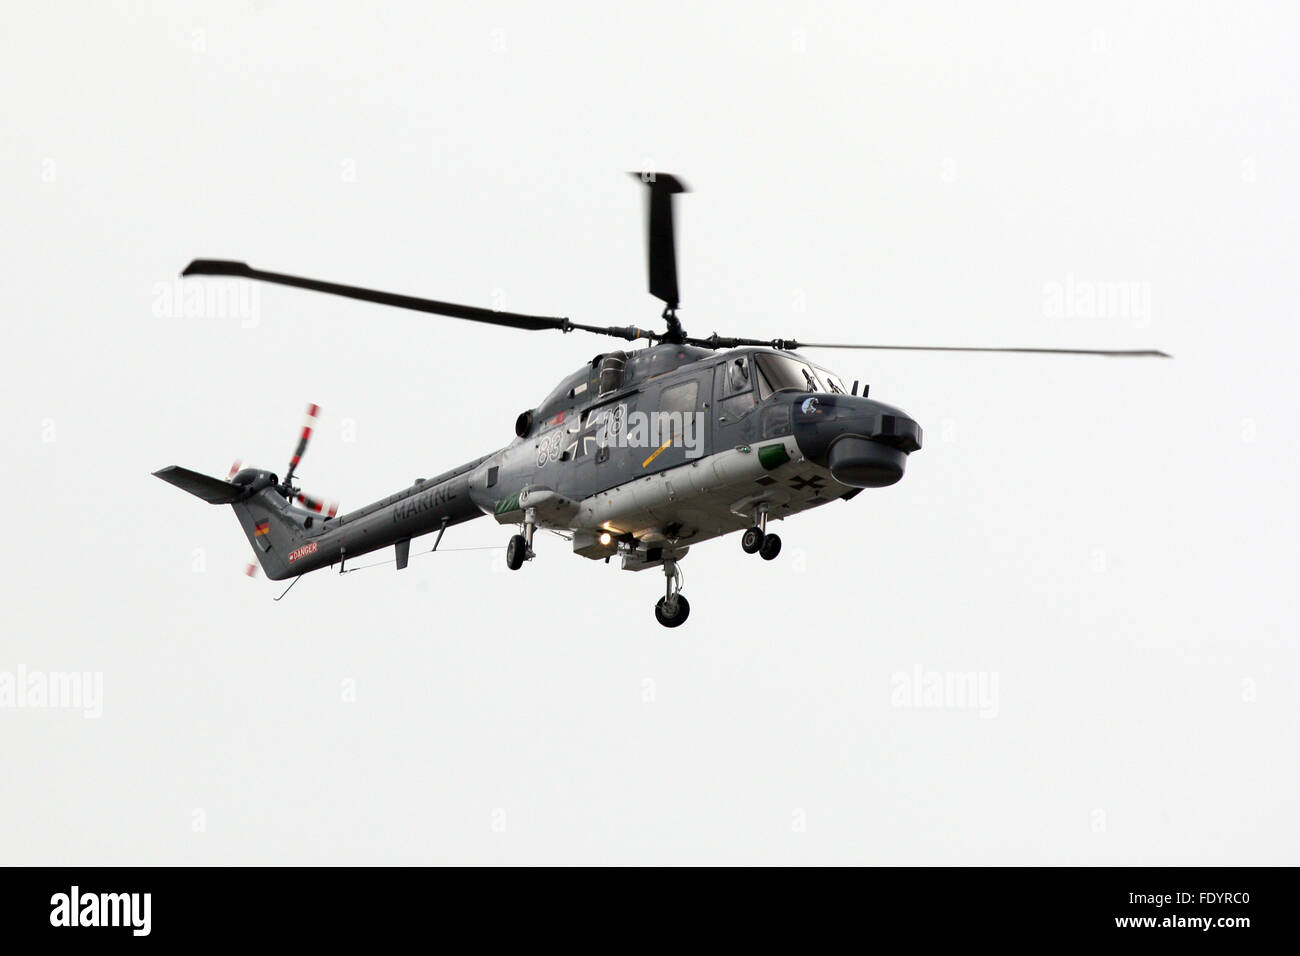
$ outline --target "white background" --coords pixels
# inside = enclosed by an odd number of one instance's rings
[[[1296,580],[1297,14],[1289,4],[883,4],[425,5],[379,10],[277,1],[227,4],[25,4],[10,9],[0,47],[4,102],[0,295],[5,534],[0,669],[103,672],[103,718],[60,709],[0,709],[0,863],[1296,863]],[[347,576],[312,574],[278,605],[279,585],[242,576],[251,551],[231,516],[149,476],[171,462],[223,477],[233,458],[283,472],[307,401],[324,410],[301,480],[352,508],[507,443],[515,415],[608,343],[583,334],[516,333],[270,286],[259,289],[256,321],[168,313],[165,290],[193,256],[241,258],[263,268],[601,324],[653,323],[658,304],[645,293],[641,196],[625,172],[648,165],[680,174],[695,190],[679,202],[684,323],[691,332],[873,342],[1167,348],[1174,361],[872,352],[815,354],[921,421],[927,436],[902,482],[780,525],[786,550],[771,564],[742,554],[735,537],[699,546],[683,564],[694,614],[685,628],[662,630],[650,613],[663,579],[583,560],[550,535],[523,572],[504,571],[506,530],[485,519],[448,532],[447,553]],[[995,675],[996,709],[899,707],[895,674]],[[1067,283],[1139,283],[1151,306],[1126,314],[1054,314],[1048,292]]]

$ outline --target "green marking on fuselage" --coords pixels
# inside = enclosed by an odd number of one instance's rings
[[[763,446],[758,449],[758,459],[763,468],[770,471],[789,461],[790,459],[784,443],[776,443]]]

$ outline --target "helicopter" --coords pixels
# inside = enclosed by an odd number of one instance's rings
[[[771,562],[783,544],[769,524],[901,480],[908,457],[922,448],[922,427],[902,410],[868,397],[869,386],[852,383],[800,354],[802,349],[858,349],[1168,357],[1163,351],[882,345],[688,335],[680,319],[674,220],[675,197],[688,190],[679,178],[667,173],[631,173],[647,188],[648,292],[663,302],[662,329],[581,324],[566,318],[497,311],[264,271],[235,260],[194,259],[180,275],[231,277],[279,284],[396,307],[527,331],[586,332],[647,346],[603,351],[562,380],[541,402],[519,414],[510,444],[343,515],[332,502],[305,494],[293,481],[320,412],[312,404],[283,478],[266,469],[234,467],[225,480],[173,465],[152,474],[212,504],[230,504],[266,575],[277,582],[336,565],[391,547],[397,570],[407,568],[413,539],[435,533],[435,552],[447,528],[484,516],[516,529],[505,548],[506,566],[515,572],[535,558],[534,539],[540,529],[569,538],[575,555],[608,562],[617,556],[624,571],[662,570],[666,581],[653,613],[665,628],[683,625],[690,614],[680,564],[691,546],[739,531],[742,551]]]

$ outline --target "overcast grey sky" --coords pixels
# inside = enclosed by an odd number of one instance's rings
[[[11,11],[0,45],[5,105],[0,283],[6,527],[0,678],[86,671],[102,681],[101,709],[1,706],[0,861],[12,863],[1296,863],[1296,353],[1298,344],[1297,13],[1291,4],[747,4],[386,6],[269,2],[23,5]],[[242,576],[251,551],[232,517],[149,476],[172,462],[223,477],[232,459],[283,471],[307,402],[321,404],[321,428],[300,473],[305,488],[354,507],[507,443],[514,418],[605,345],[591,336],[517,333],[268,286],[226,314],[177,302],[176,272],[193,256],[239,258],[269,269],[601,324],[653,323],[659,310],[644,290],[641,196],[624,171],[647,166],[680,174],[694,190],[679,203],[683,321],[692,332],[893,343],[1165,348],[1175,361],[823,352],[812,355],[921,421],[927,436],[902,482],[783,524],[781,558],[758,562],[732,538],[701,545],[683,562],[692,620],[669,632],[650,613],[663,579],[580,559],[549,535],[521,573],[503,569],[508,530],[484,519],[447,532],[447,553],[346,576],[312,574],[278,605],[279,585]],[[953,689],[968,676],[982,692],[966,701]]]

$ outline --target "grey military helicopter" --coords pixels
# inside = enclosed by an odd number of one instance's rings
[[[281,284],[397,307],[529,331],[583,331],[648,346],[602,352],[560,382],[540,403],[517,416],[514,439],[504,447],[346,514],[298,489],[293,479],[314,427],[317,408],[313,405],[284,477],[258,468],[237,468],[224,480],[172,465],[154,475],[212,504],[230,504],[269,579],[283,580],[347,562],[380,549],[394,548],[396,568],[407,568],[413,539],[435,533],[434,551],[447,528],[485,515],[518,529],[506,545],[506,565],[516,571],[534,558],[535,533],[547,529],[570,539],[575,554],[605,562],[616,556],[626,571],[662,568],[667,584],[653,611],[664,627],[679,627],[691,613],[679,565],[692,545],[740,531],[742,550],[770,561],[778,557],[782,541],[768,524],[902,479],[907,458],[922,447],[922,427],[901,410],[869,398],[867,389],[798,354],[801,349],[880,349],[1166,357],[1164,352],[806,343],[718,336],[690,337],[680,321],[673,213],[674,197],[686,188],[674,175],[633,173],[648,187],[648,291],[663,302],[663,331],[579,324],[568,319],[483,309],[258,270],[242,262],[199,259],[188,264],[182,276],[226,276]]]

